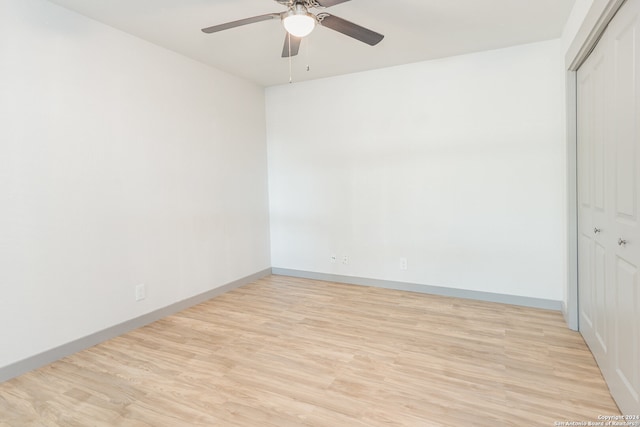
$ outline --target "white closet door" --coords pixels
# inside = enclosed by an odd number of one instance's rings
[[[627,2],[608,29],[613,61],[613,100],[611,113],[610,139],[613,152],[611,158],[613,172],[611,196],[613,213],[611,220],[613,246],[614,250],[611,257],[611,279],[614,298],[612,302],[614,351],[611,360],[611,376],[610,387],[621,408],[634,408],[636,414],[640,414],[640,291],[639,287],[640,251],[640,218],[638,210],[638,200],[640,196],[640,142],[638,130],[640,118],[640,20],[640,0]]]
[[[606,261],[607,255],[613,248],[606,237],[611,231],[605,225],[611,208],[606,197],[606,178],[609,164],[605,147],[605,131],[608,113],[607,76],[610,66],[609,56],[603,39],[578,71],[578,127],[578,175],[579,231],[580,329],[597,360],[608,357],[608,350],[610,340],[607,302],[612,297],[608,294]]]
[[[611,22],[597,46],[578,72],[578,159],[579,283],[580,329],[599,365],[615,399],[622,411],[627,414],[640,414],[640,213],[637,208],[640,197],[640,52],[640,0],[628,0]]]

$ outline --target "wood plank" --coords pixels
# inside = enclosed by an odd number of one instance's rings
[[[0,427],[40,425],[51,426],[117,425],[128,426],[197,425],[266,426],[394,426],[509,425],[550,426],[556,421],[596,421],[598,416],[619,414],[593,358],[579,334],[567,329],[559,312],[375,288],[277,276],[270,276],[164,319],[4,383],[0,384]]]

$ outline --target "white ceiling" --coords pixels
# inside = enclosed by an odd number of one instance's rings
[[[324,10],[325,11],[383,34],[385,38],[379,45],[372,47],[326,28],[318,27],[302,43],[299,56],[293,58],[293,81],[301,81],[385,67],[551,39],[559,37],[575,0],[352,0]],[[286,7],[270,0],[51,0],[55,3],[163,47],[266,86],[286,83],[289,79],[289,61],[280,57],[286,31],[279,20],[261,22],[213,34],[202,34],[201,28],[267,13],[284,11]]]

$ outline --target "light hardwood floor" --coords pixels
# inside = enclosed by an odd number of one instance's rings
[[[559,312],[278,276],[271,276],[0,385],[0,426],[420,426],[553,426],[556,421],[595,421],[599,415],[619,414],[596,365],[580,335],[567,329]]]

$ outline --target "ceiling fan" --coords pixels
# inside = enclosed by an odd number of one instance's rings
[[[328,13],[323,12],[316,14],[311,13],[308,9],[317,8],[323,9],[351,0],[274,0],[280,4],[287,7],[286,11],[279,13],[273,13],[256,16],[209,27],[201,29],[205,33],[213,33],[249,24],[275,19],[281,20],[287,32],[282,53],[283,58],[294,56],[298,54],[299,49],[302,38],[310,34],[316,24],[336,31],[372,46],[378,44],[384,37],[383,35]]]

